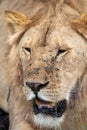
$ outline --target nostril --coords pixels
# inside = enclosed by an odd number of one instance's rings
[[[26,85],[29,87],[32,87],[33,85],[33,83],[27,82],[26,81]]]
[[[26,82],[26,85],[30,88],[39,86],[39,83],[38,83]]]
[[[26,82],[26,85],[35,93],[39,91],[38,87],[39,88],[38,86],[41,84],[38,83]]]
[[[39,88],[42,89],[46,87],[48,87],[46,86],[50,83],[49,82],[45,82],[47,83],[41,84],[40,83]]]

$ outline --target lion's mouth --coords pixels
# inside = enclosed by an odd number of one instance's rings
[[[66,102],[66,100],[65,99],[60,101],[56,103],[54,103],[42,100],[43,99],[35,98],[33,101],[33,106],[35,115],[39,114],[40,113],[46,115],[48,115],[54,117],[61,117],[65,111],[66,109],[66,105],[67,107]]]

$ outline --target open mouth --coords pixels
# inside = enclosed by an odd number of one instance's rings
[[[67,106],[66,99],[59,101],[56,103],[51,102],[40,99],[37,97],[33,100],[33,106],[35,115],[36,115],[40,113],[46,115],[48,115],[54,117],[61,117],[65,111]]]

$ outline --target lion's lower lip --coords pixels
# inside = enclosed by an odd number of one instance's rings
[[[33,106],[35,115],[39,114],[40,113],[46,115],[48,115],[54,117],[61,117],[65,111],[66,109],[66,100],[65,99],[57,102],[56,104],[54,103],[45,101],[38,98],[35,98],[33,101]]]

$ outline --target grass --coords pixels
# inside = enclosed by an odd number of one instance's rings
[[[87,123],[86,125],[84,130],[87,130]]]
[[[61,126],[59,126],[59,130],[63,130]]]

